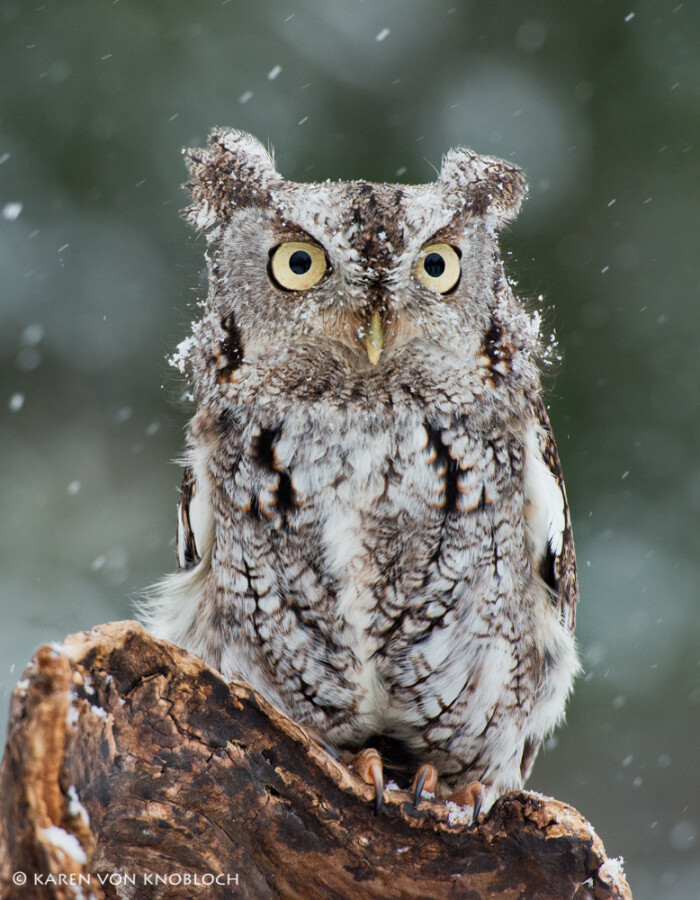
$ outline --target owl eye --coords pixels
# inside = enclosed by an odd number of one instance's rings
[[[289,291],[303,291],[309,289],[320,281],[326,273],[328,264],[324,250],[316,244],[304,242],[284,242],[272,250],[270,261],[270,272],[272,279],[279,288]]]
[[[415,264],[414,273],[417,279],[428,288],[441,294],[445,294],[455,287],[461,275],[460,254],[456,249],[445,243],[437,243],[426,246],[422,249]]]

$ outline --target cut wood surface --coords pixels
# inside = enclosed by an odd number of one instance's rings
[[[0,896],[1,900],[183,898],[358,898],[505,898],[632,899],[618,861],[609,858],[590,824],[572,806],[525,791],[506,794],[475,827],[458,823],[460,809],[424,799],[416,812],[407,792],[386,790],[384,809],[374,816],[371,789],[317,745],[304,729],[277,711],[246,684],[226,682],[198,658],[152,636],[136,622],[110,623],[39,649],[12,696],[8,739],[0,775]]]

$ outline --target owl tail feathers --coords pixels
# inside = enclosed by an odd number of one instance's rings
[[[228,221],[233,209],[269,204],[271,191],[282,183],[282,176],[277,172],[272,154],[252,135],[229,128],[216,128],[208,137],[208,147],[183,149],[183,153],[190,177],[185,186],[192,198],[192,203],[185,211],[186,219],[197,229],[209,228],[220,222]]]
[[[143,591],[135,603],[137,616],[144,626],[156,637],[179,645],[191,651],[205,655],[197,626],[202,623],[201,609],[204,602],[207,582],[211,563],[211,547],[205,550],[201,563],[190,570],[182,570],[166,576],[154,585]]]
[[[524,176],[519,168],[502,160],[480,156],[467,148],[459,147],[451,150],[444,156],[438,183],[443,186],[448,195],[459,197],[464,205],[476,216],[483,216],[491,227],[496,230],[515,218],[527,193],[527,186]]]

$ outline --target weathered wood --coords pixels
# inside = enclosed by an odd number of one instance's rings
[[[558,801],[525,791],[501,798],[475,828],[450,822],[446,804],[424,800],[416,813],[404,791],[386,792],[383,812],[373,815],[370,788],[245,684],[226,683],[196,657],[151,636],[136,622],[117,622],[69,637],[60,645],[40,647],[13,695],[8,740],[0,774],[0,897],[12,900],[147,898],[329,898],[538,898],[632,899],[616,861],[607,859],[601,841],[578,812]],[[26,884],[16,884],[18,871],[26,875]]]

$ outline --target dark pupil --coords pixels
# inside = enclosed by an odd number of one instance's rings
[[[430,277],[436,278],[443,274],[445,267],[445,262],[443,257],[438,253],[433,252],[428,255],[427,256],[424,261],[424,266],[425,270]]]
[[[297,275],[303,275],[310,269],[312,262],[311,258],[308,252],[300,250],[296,250],[291,256],[289,260],[290,269]]]

